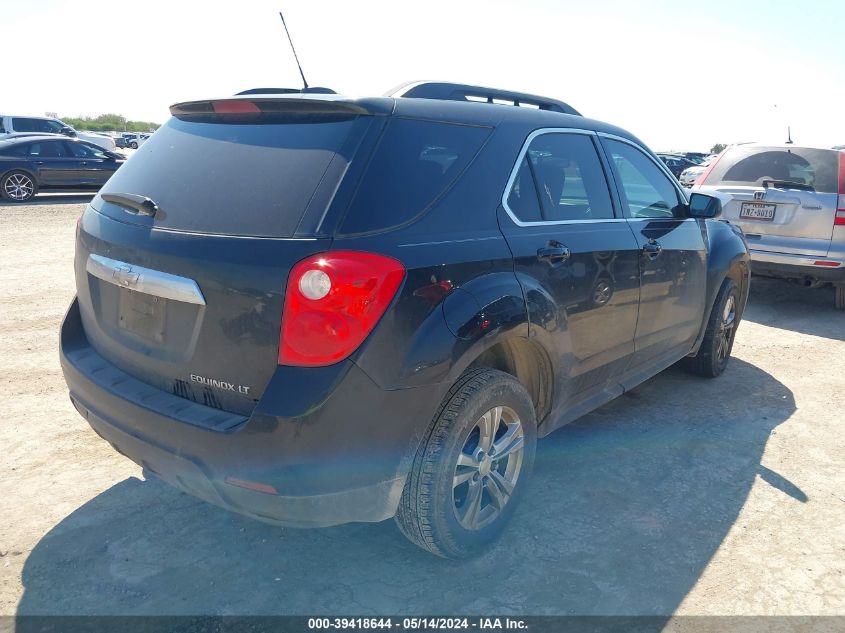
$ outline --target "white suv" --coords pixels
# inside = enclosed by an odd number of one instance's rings
[[[0,115],[0,140],[14,134],[22,133],[51,134],[60,134],[89,142],[109,151],[115,151],[115,144],[113,139],[106,135],[88,132],[78,132],[62,121],[54,118]]]
[[[747,238],[752,260],[752,270],[760,275],[799,280],[812,287],[832,284],[835,288],[835,306],[845,311],[845,151],[788,145],[768,146],[748,144],[729,148],[709,165],[691,189],[722,198],[724,219],[741,226]]]

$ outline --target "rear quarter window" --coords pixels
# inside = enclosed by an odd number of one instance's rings
[[[409,119],[393,118],[388,121],[375,151],[359,184],[350,206],[341,224],[340,233],[347,235],[386,230],[408,222],[421,214],[442,194],[450,187],[479,151],[491,132],[491,128]]]
[[[716,165],[703,184],[712,185],[762,186],[765,181],[793,182],[802,185],[809,185],[818,193],[836,193],[838,189],[838,167],[837,152],[829,150],[800,148],[754,147],[745,147],[739,146],[728,150]]]

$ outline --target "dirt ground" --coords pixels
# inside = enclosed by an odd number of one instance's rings
[[[70,405],[57,358],[59,323],[75,292],[71,267],[75,221],[88,197],[54,195],[29,206],[0,205],[0,396],[4,414],[0,429],[0,614],[523,614],[725,614],[845,614],[845,315],[832,309],[832,293],[756,278],[729,369],[719,380],[701,380],[673,368],[541,442],[533,487],[502,541],[479,559],[457,564],[433,558],[405,541],[391,522],[302,531],[267,526],[210,506],[154,481],[143,481],[140,470],[95,435]]]

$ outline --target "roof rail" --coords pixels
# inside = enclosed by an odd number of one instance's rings
[[[394,97],[436,99],[441,100],[497,103],[505,105],[534,107],[539,109],[559,112],[569,114],[579,115],[581,114],[569,105],[561,101],[541,96],[492,88],[447,82],[427,81],[406,83],[388,92],[385,96]]]
[[[336,92],[328,88],[320,87],[309,87],[304,89],[296,88],[257,88],[249,89],[236,93],[236,96],[258,94],[296,94],[300,93],[323,94],[336,94]]]

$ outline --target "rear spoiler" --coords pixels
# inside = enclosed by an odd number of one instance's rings
[[[272,122],[277,120],[304,119],[346,118],[351,116],[368,115],[389,115],[393,109],[393,100],[384,98],[364,99],[351,99],[335,98],[329,95],[316,95],[298,93],[273,96],[257,96],[227,97],[215,99],[177,103],[170,107],[170,113],[178,119],[211,122],[225,120],[231,122],[235,119],[239,122]]]

